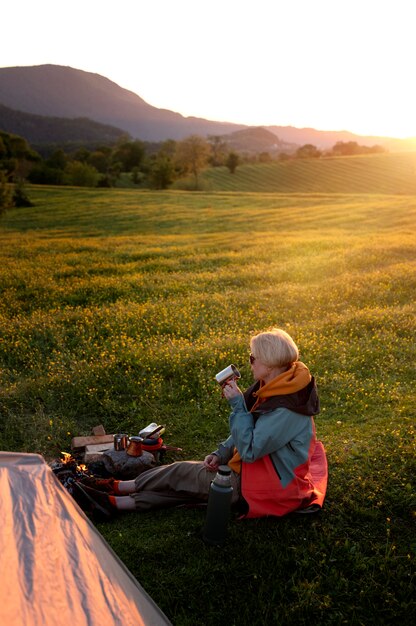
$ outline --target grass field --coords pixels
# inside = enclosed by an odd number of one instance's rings
[[[405,153],[391,153],[343,157],[335,157],[315,159],[298,159],[280,162],[246,164],[239,166],[232,175],[226,167],[210,168],[200,175],[199,187],[207,191],[232,191],[296,193],[361,193],[416,194],[416,151]],[[176,188],[191,187],[195,182],[191,179],[185,181],[181,180],[176,183]]]
[[[325,509],[315,517],[231,521],[227,545],[222,549],[205,547],[199,536],[205,513],[199,510],[175,510],[126,515],[109,524],[99,524],[99,530],[176,626],[344,624],[410,624],[415,622],[415,404],[414,400],[416,253],[416,196],[318,193],[197,193],[35,188],[28,191],[36,206],[8,211],[0,223],[0,449],[40,452],[50,460],[69,448],[72,435],[88,434],[93,426],[102,423],[108,432],[123,431],[133,434],[152,421],[166,424],[165,443],[182,447],[183,453],[169,454],[167,460],[202,458],[227,436],[227,405],[220,397],[213,375],[232,361],[241,369],[243,388],[250,383],[248,339],[251,333],[277,324],[292,334],[318,383],[323,410],[316,420],[318,435],[326,445],[330,475]]]

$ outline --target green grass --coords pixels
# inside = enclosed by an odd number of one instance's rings
[[[50,460],[69,448],[71,436],[87,433],[101,422],[109,433],[118,430],[133,434],[153,420],[167,425],[165,442],[184,448],[183,453],[170,453],[168,460],[202,458],[226,436],[228,410],[213,378],[217,371],[233,361],[242,371],[242,387],[250,383],[248,339],[251,333],[277,324],[289,331],[300,346],[301,356],[317,378],[323,410],[316,420],[319,437],[325,442],[329,464],[329,487],[324,511],[316,517],[231,521],[227,545],[221,550],[204,546],[199,536],[205,513],[198,510],[173,510],[123,516],[112,523],[99,525],[100,531],[176,626],[274,624],[409,624],[415,621],[415,474],[414,401],[416,251],[415,238],[416,196],[352,194],[195,193],[35,188],[28,190],[37,206],[7,212],[0,225],[0,449],[40,452]]]
[[[333,157],[317,159],[299,159],[282,162],[273,162],[266,164],[248,164],[239,166],[232,175],[226,167],[210,168],[200,176],[200,188],[210,191],[262,192],[299,193],[363,193],[416,194],[416,152],[409,152],[347,157]],[[178,188],[194,184],[192,180],[180,180],[174,185]]]

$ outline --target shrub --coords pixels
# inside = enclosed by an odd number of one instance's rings
[[[76,186],[89,187],[96,187],[100,177],[98,172],[95,167],[78,161],[73,161],[67,166],[66,171],[68,183]]]
[[[0,170],[0,215],[9,207],[13,206],[13,193],[12,188],[8,182],[4,172]]]

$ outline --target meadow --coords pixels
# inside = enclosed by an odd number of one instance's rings
[[[42,453],[48,461],[68,450],[73,435],[89,434],[92,427],[102,423],[108,432],[124,431],[134,435],[151,421],[166,424],[165,443],[183,448],[183,452],[169,452],[165,460],[201,459],[227,437],[228,409],[213,376],[231,362],[242,371],[242,388],[250,384],[249,338],[252,333],[277,325],[288,331],[300,346],[301,356],[317,379],[322,409],[316,420],[318,436],[325,444],[329,465],[329,486],[324,510],[317,515],[251,520],[231,520],[227,544],[221,549],[205,546],[199,536],[205,512],[179,509],[121,516],[111,523],[97,525],[99,530],[175,626],[213,625],[410,624],[415,622],[415,412],[414,401],[416,253],[416,196],[388,194],[203,192],[191,194],[179,191],[96,190],[45,187],[28,189],[34,208],[9,210],[0,223],[0,449]]]
[[[208,168],[200,176],[199,188],[208,191],[233,191],[295,193],[377,193],[398,195],[403,194],[416,194],[416,152],[392,153],[387,153],[338,157],[329,157],[275,161],[268,163],[249,163],[238,166],[234,174],[230,174],[229,170],[225,167]],[[177,188],[193,188],[195,182],[191,178],[175,182]]]

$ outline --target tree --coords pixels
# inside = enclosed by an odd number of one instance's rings
[[[145,147],[143,142],[139,140],[134,141],[126,141],[118,145],[113,152],[113,161],[121,163],[123,173],[124,172],[131,172],[133,168],[141,168],[145,155]]]
[[[338,141],[332,148],[331,154],[337,156],[350,156],[354,155],[363,154],[378,153],[385,152],[384,148],[378,145],[371,146],[367,146],[359,145],[357,142],[353,141],[346,142]]]
[[[66,173],[68,177],[68,183],[76,186],[89,187],[93,187],[97,186],[99,178],[99,173],[93,166],[77,161],[73,161],[66,167]]]
[[[187,138],[177,143],[176,150],[175,160],[183,174],[191,173],[195,179],[195,189],[198,189],[198,177],[200,172],[207,164],[210,151],[209,145],[205,139],[197,135],[192,135]]]
[[[30,199],[27,194],[25,189],[23,179],[18,179],[15,184],[13,195],[13,205],[16,207],[30,207],[34,206],[33,202]]]
[[[162,155],[170,157],[172,159],[174,159],[176,152],[177,141],[170,139],[167,140],[163,141],[158,151],[158,155],[162,156]]]
[[[272,160],[272,158],[269,152],[265,151],[263,152],[261,152],[258,157],[260,163],[270,163]]]
[[[34,184],[42,184],[61,185],[65,183],[65,171],[61,169],[50,167],[44,162],[40,162],[42,163],[37,164],[32,168],[27,177],[28,181]]]
[[[67,164],[68,160],[67,156],[62,149],[58,149],[53,152],[45,162],[48,167],[55,169],[64,170]]]
[[[315,146],[311,144],[306,144],[297,149],[296,153],[296,157],[299,158],[319,158],[321,155],[321,151]]]
[[[14,176],[25,177],[33,166],[33,163],[40,161],[40,155],[31,148],[25,139],[19,136],[0,131],[0,167],[4,172],[9,181],[13,181]]]
[[[90,157],[90,151],[84,146],[82,146],[76,150],[71,156],[72,160],[86,164],[88,161]]]
[[[2,137],[0,133],[0,161],[4,158],[6,157],[7,153],[6,147]]]
[[[97,149],[89,155],[88,160],[88,164],[94,167],[102,174],[106,174],[110,165],[111,161],[111,155],[112,153],[111,148],[103,146]]]
[[[45,184],[60,185],[65,183],[65,170],[69,159],[62,149],[57,149],[46,160],[38,163],[32,168],[27,177],[30,182],[36,184]]]
[[[209,136],[208,140],[211,146],[211,151],[210,162],[213,167],[217,167],[223,165],[226,157],[227,144],[221,136]]]
[[[13,193],[11,185],[7,183],[7,178],[4,172],[0,169],[0,217],[4,213],[7,208],[13,206],[13,202],[12,195]]]
[[[159,154],[153,160],[150,167],[149,178],[149,182],[152,188],[157,189],[166,189],[171,185],[174,179],[174,166],[171,158],[163,154]]]
[[[229,170],[231,174],[234,174],[236,169],[240,162],[240,160],[239,155],[235,152],[231,151],[229,153],[225,164]]]

